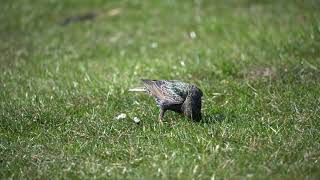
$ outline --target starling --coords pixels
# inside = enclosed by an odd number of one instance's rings
[[[169,110],[182,114],[193,120],[197,121],[201,120],[201,98],[203,95],[202,91],[194,85],[176,80],[155,80],[141,79],[145,87],[131,89],[128,91],[139,92],[146,92],[151,96],[155,97],[157,105],[160,109],[159,122],[162,123],[165,112]]]

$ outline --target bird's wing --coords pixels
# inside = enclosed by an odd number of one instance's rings
[[[144,79],[142,80],[145,86],[151,95],[157,98],[157,100],[166,104],[182,104],[184,101],[187,94],[182,92],[177,88],[175,86],[176,81],[156,80],[146,80]]]

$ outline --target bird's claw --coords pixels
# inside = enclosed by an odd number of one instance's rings
[[[159,124],[162,125],[163,125],[163,120],[161,119],[159,119]]]

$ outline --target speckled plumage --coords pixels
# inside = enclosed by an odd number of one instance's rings
[[[143,79],[142,81],[145,87],[143,89],[156,99],[156,102],[159,108],[160,108],[159,121],[162,122],[164,114],[167,110],[171,110],[184,115],[194,120],[201,120],[201,98],[203,94],[200,89],[195,86],[191,84],[175,80],[153,80]]]

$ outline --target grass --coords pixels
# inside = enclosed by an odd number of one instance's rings
[[[194,179],[320,179],[320,93],[320,20],[319,1],[313,0],[300,1],[242,0],[214,1],[205,0],[185,1],[170,0],[164,1],[103,1],[99,0],[33,1],[29,0],[15,1],[6,0],[1,3],[0,50],[0,179]],[[196,84],[204,91],[203,108],[203,123],[193,122],[174,113],[168,113],[165,119],[173,121],[162,126],[157,123],[158,110],[153,99],[141,94],[130,94],[127,89],[140,85],[139,78],[166,79],[178,79]],[[95,19],[67,24],[63,26],[59,25],[65,18],[76,16],[94,11],[98,14]],[[113,119],[122,112],[130,116],[124,120]],[[143,122],[138,125],[131,120],[136,116]]]

